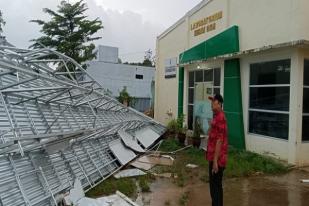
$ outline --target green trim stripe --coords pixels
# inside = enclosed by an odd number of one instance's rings
[[[224,65],[224,111],[227,119],[228,129],[228,134],[229,144],[237,148],[241,149],[245,149],[245,145],[244,128],[243,119],[242,96],[241,88],[240,69],[240,63],[239,59],[232,59],[230,60],[225,60]]]
[[[239,37],[238,26],[232,26],[232,27],[213,37],[203,42],[184,52],[180,54],[180,64],[189,63],[198,60],[206,60],[210,58],[226,54],[237,52],[239,52]]]
[[[180,67],[179,70],[178,88],[178,117],[180,117],[183,113],[183,103],[184,87],[184,67]]]

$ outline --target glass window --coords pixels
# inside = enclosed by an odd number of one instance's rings
[[[189,104],[193,104],[194,102],[194,88],[189,88],[188,98],[189,96],[188,101]]]
[[[270,113],[262,112],[250,111],[249,116],[249,132],[252,133],[268,136],[284,139],[288,140],[289,124],[289,116],[288,114],[284,114]]]
[[[143,79],[143,75],[137,74],[136,75],[136,79]]]
[[[289,87],[252,87],[254,88],[250,88],[250,108],[268,110],[285,111],[289,111],[289,91],[290,91]]]
[[[309,60],[305,60],[304,63],[304,84],[305,86],[309,86]]]
[[[217,94],[222,94],[220,92],[220,88],[214,88],[214,92],[212,93]]]
[[[203,82],[203,70],[198,70],[200,71],[195,71],[195,82]]]
[[[308,127],[309,123],[309,116],[303,116],[303,120],[302,135],[302,140],[305,141],[309,141],[309,125]]]
[[[217,69],[198,70],[194,71],[190,71],[188,75],[189,75],[188,90],[188,110],[187,121],[188,129],[192,130],[193,128],[192,124],[193,126],[194,101],[200,97],[195,93],[197,92],[196,87],[196,85],[204,85],[202,84],[198,84],[196,83],[205,82],[212,82],[214,86],[210,86],[211,92],[218,93],[220,93],[220,75],[221,69],[219,68],[215,68]],[[201,94],[202,95],[204,95],[204,89]]]
[[[221,69],[220,68],[216,68],[215,70],[214,68],[214,86],[220,86],[220,82],[222,81],[220,81],[221,73]]]
[[[303,93],[303,113],[309,113],[309,88],[304,88]]]
[[[213,81],[213,69],[208,69],[210,70],[205,70],[204,73],[204,82],[209,82]]]
[[[291,62],[288,58],[287,60],[283,60],[268,62],[259,63],[251,64],[250,67],[250,85],[259,85],[280,84],[290,84],[290,68]]]
[[[305,60],[304,63],[304,80],[303,99],[303,112],[302,131],[302,140],[305,141],[309,141],[309,103],[309,87],[308,89],[309,83],[309,60]]]
[[[194,109],[193,111],[193,105],[188,105],[188,129],[192,130],[193,128],[193,113]]]
[[[250,65],[250,85],[249,112],[249,132],[272,137],[284,139],[288,139],[289,121],[289,114],[285,113],[289,111],[290,85],[290,59],[283,60],[268,62],[256,63]]]
[[[189,72],[189,87],[194,87],[194,72]]]

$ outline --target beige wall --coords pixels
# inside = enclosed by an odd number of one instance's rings
[[[241,57],[241,79],[243,108],[244,122],[244,126],[246,146],[248,150],[263,154],[269,155],[288,161],[289,163],[299,165],[297,166],[309,165],[309,143],[302,142],[302,124],[303,82],[303,64],[304,58],[309,58],[309,52],[295,48],[288,48],[275,51],[260,53],[253,55]],[[290,94],[290,104],[289,127],[289,140],[283,140],[248,133],[249,85],[249,70],[250,64],[258,62],[284,59],[287,58],[291,59],[291,71]]]
[[[297,97],[294,98],[298,100],[297,104],[298,108],[297,115],[299,118],[296,119],[295,124],[295,131],[298,137],[296,152],[297,157],[295,162],[299,165],[309,165],[309,142],[302,142],[301,137],[302,139],[302,127],[306,125],[302,125],[302,118],[303,98],[303,75],[304,63],[304,59],[309,59],[309,50],[301,49],[299,49],[298,52],[299,56],[298,57],[299,70],[298,77],[298,82],[294,82],[301,88],[294,92],[296,93]]]
[[[180,23],[158,37],[157,42],[157,57],[156,80],[155,115],[155,119],[163,123],[167,123],[169,119],[166,111],[171,110],[173,114],[173,118],[177,116],[178,80],[178,76],[173,79],[164,79],[164,60],[173,57],[178,57],[180,53],[212,37],[233,25],[239,25],[240,45],[240,50],[247,50],[280,43],[288,42],[294,40],[304,39],[309,40],[309,25],[307,21],[309,14],[307,11],[309,4],[309,0],[229,0],[209,0],[202,3],[187,14]],[[190,29],[191,24],[199,20],[212,15],[219,11],[223,11],[223,18],[216,21],[216,30],[195,37],[193,32]],[[184,90],[186,96],[186,86]],[[184,103],[186,103],[186,98],[184,98]]]
[[[309,40],[309,25],[307,22],[309,18],[309,0],[214,0],[204,1],[204,6],[199,5],[199,8],[189,12],[179,25],[158,37],[157,44],[156,96],[155,105],[155,119],[163,123],[167,123],[169,119],[166,113],[170,108],[173,113],[173,117],[177,117],[178,78],[170,79],[164,79],[164,60],[168,58],[177,57],[186,50],[208,39],[233,25],[239,26],[240,48],[241,51],[302,39]],[[303,58],[309,58],[309,50],[288,48],[249,55],[240,57],[241,63],[241,83],[244,118],[246,149],[263,154],[265,153],[298,165],[309,165],[309,143],[305,143],[301,141],[302,126],[303,70]],[[248,133],[249,78],[249,65],[255,62],[276,60],[290,57],[291,61],[290,111],[290,116],[289,141],[272,138]],[[195,37],[190,28],[191,23],[211,15],[219,11],[223,11],[223,18],[216,21],[216,30]],[[193,64],[185,67],[184,96],[184,113],[187,114],[187,103],[188,71],[196,69],[197,65]],[[222,86],[223,84],[223,60],[200,64],[200,66],[206,68],[221,65],[222,71]]]
[[[294,62],[293,55],[293,51],[290,49],[276,51],[254,54],[255,55],[245,56],[240,58],[241,76],[242,101],[243,107],[244,129],[245,135],[246,149],[262,154],[267,154],[287,161],[289,158],[289,143],[287,140],[283,140],[264,136],[260,135],[250,134],[248,130],[249,126],[248,124],[249,114],[249,88],[250,68],[250,64],[265,61],[269,61],[285,59],[291,59],[291,71],[298,69]],[[294,103],[290,103],[290,110],[294,105]],[[290,115],[290,119],[293,117]]]
[[[165,79],[165,60],[170,58],[179,57],[179,54],[183,52],[187,48],[187,44],[185,40],[187,39],[187,22],[185,21],[179,25],[179,26],[166,36],[162,39],[157,41],[157,50],[156,73],[156,77],[155,100],[155,119],[160,122],[166,124],[171,119],[177,117],[178,97],[178,70],[177,73],[177,77],[170,79]],[[172,116],[167,115],[168,110],[172,112]]]

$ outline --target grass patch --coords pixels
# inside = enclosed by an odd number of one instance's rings
[[[168,140],[164,140],[161,145],[160,144],[159,150],[163,152],[170,152],[175,151],[183,147],[179,144],[179,142],[174,139],[166,139]]]
[[[142,192],[150,192],[150,186],[149,186],[151,182],[152,182],[156,179],[155,178],[153,175],[149,174],[147,174],[147,175],[139,177],[138,178],[138,183],[140,188]]]
[[[288,172],[288,167],[282,163],[275,159],[262,155],[257,154],[252,152],[230,148],[228,156],[228,164],[224,173],[225,178],[237,177],[241,177],[253,175],[258,174],[279,174]],[[176,177],[175,182],[178,186],[183,187],[189,181],[196,177],[203,182],[208,182],[208,163],[205,158],[205,152],[202,150],[194,148],[189,148],[176,154],[174,165],[170,167],[163,166],[155,167],[155,172],[159,173],[163,173],[170,172]],[[174,151],[181,148],[177,140],[170,139],[164,141],[161,145],[159,150],[166,152]],[[195,164],[200,167],[196,169],[190,169],[186,168],[187,163]]]
[[[236,177],[249,176],[257,173],[270,174],[277,174],[284,173],[288,172],[288,167],[277,160],[266,156],[260,155],[255,153],[242,150],[239,150],[232,148],[229,151],[228,162],[227,169],[226,167],[225,175],[228,177]]]
[[[164,204],[166,206],[170,206],[171,204],[170,200],[166,200]]]
[[[183,206],[187,205],[188,201],[188,198],[189,194],[190,193],[186,192],[183,194],[182,195],[179,200],[179,205]]]
[[[154,181],[155,177],[154,176],[150,174],[146,174],[146,175],[138,177],[132,177],[116,179],[117,178],[112,177],[104,181],[103,182],[87,192],[86,195],[88,197],[95,198],[103,196],[107,196],[115,193],[117,190],[121,192],[131,198],[136,198],[137,196],[137,192],[138,188],[137,187],[137,182],[142,192],[150,192],[150,183]]]
[[[112,177],[111,177],[87,192],[86,195],[88,197],[95,198],[97,197],[110,195],[115,193],[117,190],[121,192],[129,197],[133,197],[136,196],[137,190],[136,183],[134,179],[132,178],[126,178],[116,179]]]

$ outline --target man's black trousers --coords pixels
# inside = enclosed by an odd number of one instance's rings
[[[223,173],[225,168],[223,167],[219,167],[217,173],[212,173],[213,164],[214,163],[210,161],[209,164],[209,177],[210,193],[212,200],[212,206],[223,206],[223,188],[222,183]]]

